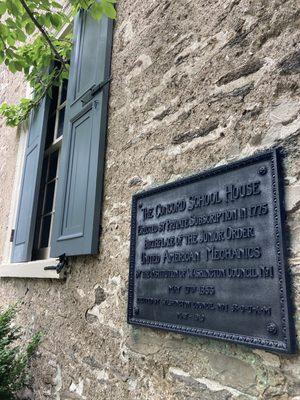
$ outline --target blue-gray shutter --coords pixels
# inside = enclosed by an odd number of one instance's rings
[[[106,84],[101,91],[98,86],[107,81],[110,75],[110,68],[113,22],[105,17],[98,21],[94,19],[85,11],[81,11],[75,21],[74,43],[71,61],[63,139],[53,227],[51,241],[51,256],[56,257],[64,253],[68,255],[93,254],[98,252],[103,180],[107,119],[108,97],[109,84]]]
[[[11,262],[25,262],[31,260],[37,208],[38,196],[41,177],[41,173],[47,127],[47,122],[49,110],[49,97],[44,97],[39,106],[32,114],[24,160],[23,174],[22,176],[17,214],[13,244]]]

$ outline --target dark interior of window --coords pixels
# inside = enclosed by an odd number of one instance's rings
[[[32,256],[32,260],[44,259],[49,257],[50,249],[50,241],[53,217],[55,211],[54,207],[55,201],[56,188],[58,179],[58,170],[63,131],[64,120],[65,116],[66,98],[68,81],[65,79],[60,87],[54,87],[52,91],[45,144],[43,164],[39,193],[38,206]]]

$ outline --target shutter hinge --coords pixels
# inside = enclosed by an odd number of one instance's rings
[[[61,273],[63,269],[68,267],[68,258],[65,253],[61,255],[60,255],[58,259],[59,262],[58,262],[57,266],[48,266],[44,267],[44,270],[56,270],[57,274],[59,274]]]
[[[112,79],[112,77],[111,77],[104,81],[99,84],[94,86],[83,96],[81,100],[82,106],[86,105],[86,104],[92,100],[94,96],[104,88]]]
[[[10,238],[10,242],[13,242],[14,241],[15,229],[12,229],[11,232]]]

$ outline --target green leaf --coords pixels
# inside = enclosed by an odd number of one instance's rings
[[[7,0],[7,9],[15,16],[17,16],[19,13],[19,9],[17,5],[17,2],[16,2],[12,0]]]
[[[0,4],[0,15],[3,15],[6,11],[7,10],[6,3],[1,1]]]
[[[51,14],[50,16],[50,20],[52,24],[55,28],[59,28],[62,24],[62,21],[60,17],[56,14]]]
[[[18,71],[22,71],[23,67],[21,62],[17,61],[15,61],[14,64],[15,69]]]
[[[61,4],[60,4],[55,1],[53,1],[52,4],[52,6],[58,9],[62,9],[63,8]]]
[[[114,19],[116,18],[116,11],[113,5],[114,4],[108,3],[104,3],[103,6],[103,10],[104,12],[109,18]]]
[[[45,25],[45,18],[46,20],[45,15],[39,15],[37,18],[38,22],[42,25]]]
[[[7,42],[9,46],[13,46],[14,45],[16,40],[11,36],[8,36],[6,39]]]
[[[98,20],[102,17],[103,13],[103,8],[102,4],[98,3],[95,2],[92,6],[90,10],[92,17]]]
[[[26,40],[26,37],[22,30],[18,29],[16,32],[16,36],[18,41],[23,42],[27,41]]]
[[[7,48],[6,51],[6,56],[9,58],[13,59],[15,57],[15,53],[14,52],[11,48]]]
[[[27,34],[31,35],[35,30],[36,29],[35,25],[31,22],[28,22],[25,26],[25,30]]]
[[[17,69],[14,62],[10,62],[8,66],[8,67],[10,71],[10,72],[15,73],[17,72]]]
[[[51,15],[50,13],[46,13],[44,16],[44,25],[48,28],[50,28],[52,24],[51,21]]]

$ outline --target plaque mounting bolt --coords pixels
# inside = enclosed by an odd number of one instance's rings
[[[267,324],[267,329],[268,333],[273,334],[271,335],[276,335],[278,331],[278,327],[277,326],[274,322],[271,322]]]
[[[258,173],[258,174],[263,176],[264,175],[268,172],[266,171],[268,171],[266,166],[263,166],[259,168]]]
[[[139,203],[138,207],[141,209],[143,206],[143,204],[141,203]]]
[[[134,308],[134,314],[137,315],[139,314],[139,308],[135,307]]]

